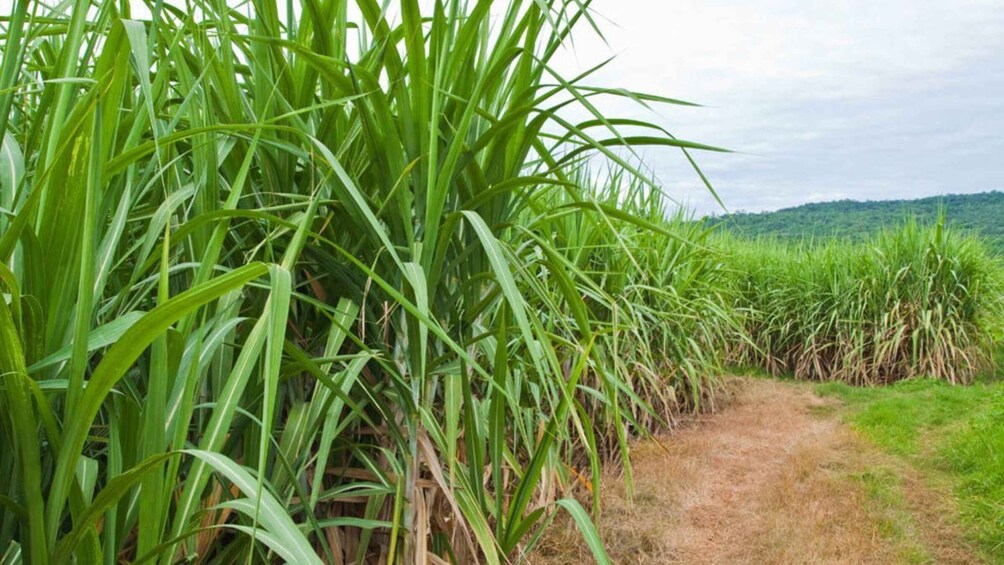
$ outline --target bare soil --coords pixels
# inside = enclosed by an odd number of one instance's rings
[[[620,472],[611,468],[602,478],[602,536],[614,562],[627,564],[826,563],[979,563],[953,519],[954,509],[948,490],[933,487],[909,466],[879,453],[841,421],[836,401],[820,399],[808,385],[761,379],[744,379],[734,400],[716,414],[700,416],[672,434],[633,445],[634,497],[629,496]],[[593,562],[572,523],[557,522],[530,561],[542,565]]]

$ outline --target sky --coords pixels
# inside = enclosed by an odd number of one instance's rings
[[[730,211],[757,211],[838,199],[893,199],[1004,189],[1004,0],[901,1],[897,0],[757,0],[595,0],[592,5],[605,36],[605,42],[590,32],[576,35],[574,50],[563,53],[557,66],[569,74],[615,56],[590,82],[699,102],[702,108],[659,107],[654,114],[628,102],[609,101],[601,107],[607,114],[655,120],[681,138],[731,149],[733,154],[698,153],[694,155]],[[722,212],[678,150],[648,149],[642,155],[670,196],[702,213]]]
[[[554,65],[567,77],[614,57],[587,82],[598,86],[619,87],[701,103],[701,108],[662,106],[651,112],[627,100],[608,99],[598,104],[605,115],[645,119],[658,123],[678,137],[730,149],[733,153],[696,153],[695,158],[730,211],[757,211],[838,199],[894,199],[1004,189],[1004,0],[594,0],[591,6],[605,38],[601,39],[585,24],[574,36],[574,45],[559,55]],[[640,152],[669,196],[700,214],[724,212],[677,149],[649,149]],[[10,13],[12,0],[0,0],[0,13]]]

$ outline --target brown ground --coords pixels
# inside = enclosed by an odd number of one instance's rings
[[[705,416],[659,441],[665,448],[650,440],[633,446],[635,495],[629,503],[622,478],[611,472],[603,478],[603,514],[600,531],[615,563],[633,564],[818,563],[979,563],[950,517],[954,514],[951,498],[941,489],[933,488],[910,466],[879,454],[842,423],[835,405],[816,396],[808,386],[753,378],[744,382],[735,400],[717,414]],[[557,524],[530,561],[545,565],[593,562],[573,525]]]

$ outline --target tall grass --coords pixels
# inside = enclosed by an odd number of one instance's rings
[[[550,233],[558,251],[581,282],[582,308],[570,307],[566,315],[570,323],[588,319],[596,354],[594,365],[583,377],[580,401],[585,412],[593,416],[596,438],[609,442],[603,452],[624,455],[621,460],[630,475],[630,462],[624,451],[625,429],[654,430],[666,425],[682,410],[694,409],[711,401],[728,349],[728,340],[741,329],[721,252],[710,245],[711,233],[680,212],[669,212],[661,196],[636,180],[617,174],[607,178],[588,205],[589,214],[568,213],[581,207],[562,192],[552,196],[551,209],[555,211],[535,224],[542,233]],[[545,295],[559,294],[563,281],[543,271],[535,278],[555,288]],[[621,399],[625,403],[610,403],[609,397]],[[574,341],[574,332],[561,339]]]
[[[977,246],[958,236],[917,230],[885,235],[877,246],[813,251],[811,270],[800,252],[747,244],[739,254],[683,215],[668,215],[662,193],[635,164],[634,147],[654,144],[688,151],[714,148],[680,140],[649,124],[599,114],[593,100],[616,95],[643,104],[687,104],[673,99],[588,85],[589,75],[563,78],[551,65],[576,28],[596,28],[586,0],[400,2],[390,8],[373,0],[146,3],[121,2],[76,0],[55,5],[19,0],[0,22],[0,376],[0,551],[5,562],[291,562],[519,562],[557,512],[569,512],[599,562],[607,560],[595,528],[603,458],[619,458],[630,478],[629,435],[654,429],[709,400],[727,354],[814,377],[869,382],[931,371],[964,381],[978,361],[995,282]],[[813,313],[789,323],[791,311]]]
[[[692,406],[706,395],[733,319],[719,263],[700,243],[707,235],[684,222],[665,222],[659,192],[625,156],[638,144],[707,150],[639,122],[602,117],[592,105],[597,96],[622,96],[647,105],[680,101],[587,85],[585,77],[561,77],[550,64],[576,27],[594,26],[586,1],[433,1],[427,10],[408,0],[387,11],[376,0],[227,3],[220,1],[144,4],[151,17],[135,21],[131,2],[76,0],[55,5],[17,0],[4,24],[0,81],[0,374],[0,474],[0,553],[32,563],[212,561],[499,563],[520,558],[556,511],[569,511],[599,561],[606,560],[590,515],[598,511],[598,469],[602,455],[626,454],[627,434],[665,422],[679,404]],[[604,184],[583,168],[598,157],[615,171]],[[584,108],[590,119],[572,123],[561,116],[567,106]],[[578,485],[594,493],[590,511],[569,493]]]
[[[774,374],[792,373],[800,379],[841,381],[853,384],[878,384],[922,376],[940,378],[955,383],[968,382],[991,362],[995,339],[999,339],[1002,319],[1001,296],[1001,265],[978,238],[944,228],[943,222],[926,226],[909,219],[901,226],[892,227],[863,242],[853,243],[838,239],[799,245],[783,244],[773,240],[729,240],[722,244],[733,250],[734,283],[739,296],[737,306],[745,312],[745,332],[749,340],[736,340],[732,358],[739,363],[762,367]]]

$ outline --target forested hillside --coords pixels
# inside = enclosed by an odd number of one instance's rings
[[[997,249],[1004,249],[1004,192],[994,191],[982,193],[938,196],[912,200],[862,201],[845,200],[822,203],[813,203],[771,212],[751,213],[743,212],[707,219],[711,223],[724,222],[739,233],[752,236],[773,235],[788,238],[843,236],[858,238],[884,227],[899,223],[907,216],[915,216],[923,221],[936,219],[940,210],[944,208],[949,223],[975,232],[991,239]]]

